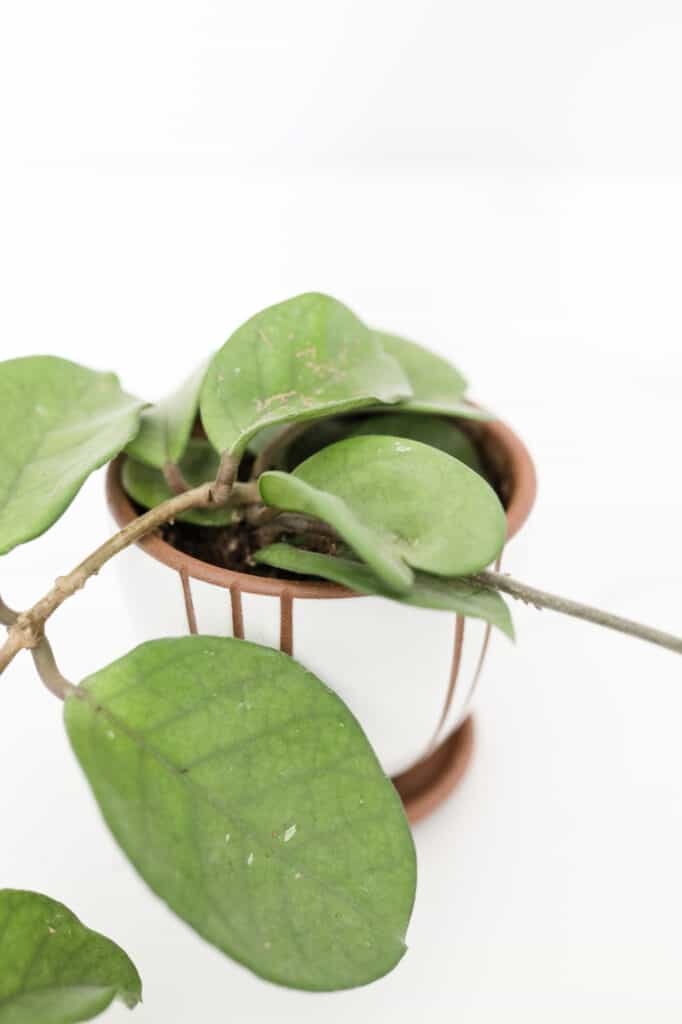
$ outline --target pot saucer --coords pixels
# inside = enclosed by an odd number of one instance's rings
[[[469,766],[473,750],[474,731],[472,718],[468,717],[451,736],[443,742],[427,757],[411,768],[392,779],[395,786],[403,802],[408,819],[414,825],[433,811],[448,798],[463,777]]]

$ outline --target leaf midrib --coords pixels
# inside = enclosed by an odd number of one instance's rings
[[[251,840],[261,851],[266,850],[284,867],[288,867],[288,862],[284,860],[284,852],[277,846],[268,847],[261,838],[256,836],[240,814],[216,800],[206,788],[194,780],[189,773],[179,768],[160,751],[148,743],[145,736],[119,718],[86,689],[82,687],[66,700],[82,699],[89,705],[93,718],[93,726],[96,721],[96,716],[99,712],[113,725],[120,729],[142,752],[152,757],[177,776],[184,785],[195,790],[212,809],[228,816],[243,829],[243,834]],[[375,908],[369,917],[364,912],[364,908],[348,895],[346,890],[340,889],[313,873],[306,871],[306,878],[314,882],[322,889],[341,897],[345,902],[354,907],[360,917],[371,923],[384,916]],[[392,936],[404,947],[404,936]],[[379,820],[376,815],[373,820]],[[392,929],[388,934],[393,935]]]

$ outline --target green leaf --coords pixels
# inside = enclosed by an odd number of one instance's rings
[[[255,553],[254,558],[258,562],[298,574],[323,578],[347,587],[360,593],[378,595],[412,606],[452,612],[485,621],[498,628],[513,641],[514,633],[510,612],[502,597],[496,592],[466,579],[445,579],[420,572],[416,573],[412,588],[406,594],[397,594],[384,586],[368,567],[359,562],[345,558],[307,551],[284,543],[275,543]]]
[[[124,851],[151,888],[207,940],[264,978],[292,987],[313,990],[341,989],[364,984],[388,972],[402,956],[415,890],[415,857],[411,836],[397,792],[383,773],[357,721],[333,692],[289,657],[272,649],[233,639],[197,636],[148,642],[86,680],[65,703],[65,720],[70,740],[106,820]]]
[[[382,435],[405,438],[418,441],[436,448],[458,459],[481,475],[484,473],[480,457],[473,443],[466,433],[453,422],[446,418],[432,415],[401,412],[375,414],[354,425],[348,432],[347,436]]]
[[[116,375],[97,372],[56,357],[36,356],[16,359],[0,363],[0,555],[43,533],[61,516],[91,472],[116,455],[136,432],[143,403],[122,391]]]
[[[131,1009],[141,1000],[141,982],[134,965],[120,947],[102,935],[85,927],[75,915],[62,904],[45,896],[32,892],[6,889],[0,891],[0,1024],[70,1024],[91,1019],[104,1011],[117,996]]]
[[[260,494],[265,503],[280,510],[297,512],[320,519],[333,526],[340,535],[391,589],[401,593],[409,590],[413,581],[413,573],[390,538],[386,538],[382,533],[368,527],[361,517],[357,515],[345,501],[332,493],[312,486],[295,475],[277,471],[263,473],[259,479]]]
[[[260,431],[251,438],[248,443],[248,451],[257,456],[264,450],[277,435],[283,432],[286,428],[279,424],[275,424]]]
[[[310,456],[323,448],[348,436],[353,427],[354,419],[342,417],[325,418],[313,423],[304,433],[294,439],[287,447],[284,455],[282,467],[290,471]]]
[[[151,508],[172,497],[174,493],[161,471],[127,457],[122,468],[122,483],[125,490],[134,501],[146,508]],[[219,462],[219,456],[208,442],[199,438],[190,438],[186,451],[179,463],[179,467],[187,483],[193,487],[215,479]],[[193,509],[177,516],[179,520],[199,525],[211,525],[216,526],[229,524],[232,520],[233,511],[230,506],[211,509]]]
[[[240,455],[251,438],[266,426],[293,420],[302,421],[384,402],[391,403],[411,395],[410,387],[398,364],[385,354],[376,336],[346,307],[327,295],[308,293],[266,309],[249,320],[232,335],[211,362],[202,390],[200,402],[202,422],[209,438],[218,451]]]
[[[266,473],[260,478],[261,493],[267,504],[316,515],[333,525],[352,548],[387,583],[386,575],[367,557],[371,533],[362,549],[349,535],[340,512],[335,521],[330,516],[337,511],[332,502],[316,500],[306,509],[303,500],[294,508],[295,491],[285,480],[299,480],[318,492],[341,499],[344,510],[365,528],[384,539],[384,558],[387,551],[414,568],[442,576],[470,575],[494,561],[502,548],[506,532],[506,517],[496,494],[482,477],[454,458],[420,442],[391,437],[371,436],[350,438],[323,449],[296,468],[292,474]]]
[[[205,377],[208,364],[207,359],[183,384],[178,390],[157,404],[144,410],[142,414],[139,433],[126,447],[126,451],[137,460],[155,468],[162,469],[167,464],[177,464],[184,453],[196,419],[198,408],[200,391]]]
[[[417,412],[449,414],[464,418],[483,420],[491,418],[489,413],[471,404],[465,397],[467,383],[464,377],[447,361],[415,343],[394,335],[376,331],[374,333],[386,352],[398,362],[407,376],[413,393],[411,397],[401,403],[401,409]]]

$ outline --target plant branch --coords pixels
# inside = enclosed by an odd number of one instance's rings
[[[78,689],[75,685],[65,678],[58,669],[51,646],[45,635],[43,635],[36,647],[32,648],[31,652],[36,670],[45,686],[53,695],[62,700]]]
[[[57,666],[52,649],[47,637],[43,634],[36,645],[31,650],[35,666],[41,679],[49,691],[62,700],[77,688],[62,675]],[[8,627],[14,626],[20,614],[8,607],[0,597],[0,623]]]
[[[0,624],[9,627],[15,623],[18,616],[17,612],[8,607],[0,596]]]
[[[163,467],[163,475],[168,485],[175,494],[180,494],[186,492],[190,487],[178,465],[174,463],[168,462]]]
[[[287,521],[289,517],[281,516],[275,520],[264,525],[253,528],[253,536],[257,550],[266,547],[291,534],[296,534],[305,541],[307,548],[316,551],[322,551],[326,553],[336,553],[340,542],[338,535],[329,529],[325,523],[319,522],[320,529],[315,528],[318,521],[312,519],[306,522],[304,527],[298,525],[291,521]]]
[[[111,558],[161,525],[189,509],[227,503],[230,496],[231,484],[227,470],[223,482],[207,483],[177,495],[153,508],[127,525],[98,548],[67,575],[58,578],[50,591],[28,611],[17,614],[15,620],[9,625],[8,636],[0,651],[0,674],[7,667],[19,651],[25,648],[37,649],[43,639],[43,630],[45,622],[66,599],[82,588],[90,577],[96,574]],[[233,477],[236,472],[236,463],[231,458]]]
[[[267,538],[266,543],[272,543],[274,539],[284,534],[296,534],[305,539],[311,536],[317,538],[322,537],[339,542],[341,538],[335,529],[323,521],[300,513],[279,512],[273,508],[276,516],[264,523],[259,522],[257,532],[260,538]]]
[[[238,460],[227,452],[224,452],[221,458],[215,482],[210,487],[210,501],[215,504],[221,506],[227,503],[232,491],[236,478],[238,467]]]
[[[484,571],[471,578],[487,587],[506,593],[512,597],[533,605],[539,609],[546,608],[568,616],[591,622],[597,625],[635,637],[678,653],[682,654],[682,638],[590,606],[549,593],[527,585],[505,574],[488,571]]]
[[[250,482],[235,482],[233,486],[231,498],[232,502],[237,505],[244,505],[259,504],[261,500],[260,492],[257,483],[249,481]]]
[[[248,505],[260,502],[260,493],[256,482],[233,482],[230,498],[231,502],[236,505]],[[166,463],[163,468],[163,475],[167,484],[175,494],[181,494],[191,489],[192,485],[188,482],[177,464],[171,463]]]

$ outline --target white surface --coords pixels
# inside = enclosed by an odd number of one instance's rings
[[[119,371],[129,388],[151,398],[161,394],[257,307],[313,287],[336,293],[371,322],[412,335],[451,357],[469,373],[475,393],[521,431],[538,461],[541,494],[531,523],[510,549],[507,569],[522,568],[528,580],[680,632],[680,479],[682,136],[678,130],[682,12],[677,2],[406,4],[378,2],[219,4],[195,3],[19,3],[3,7],[1,42],[0,334],[3,357],[46,350]],[[0,684],[2,884],[45,890],[124,945],[143,972],[146,1004],[132,1018],[140,1022],[325,1021],[679,1021],[682,1007],[679,955],[682,842],[682,671],[674,655],[517,606],[518,647],[495,642],[481,692],[475,762],[457,797],[417,830],[420,882],[407,957],[391,976],[364,990],[315,998],[263,985],[200,941],[144,889],[104,829],[61,732],[58,705],[33,680],[29,659],[18,660]],[[3,559],[1,588],[8,602],[24,606],[109,531],[98,475],[51,534]],[[124,651],[135,639],[112,569],[55,616],[50,631],[65,672],[77,678]],[[128,1021],[126,1010],[114,1009],[107,1020]]]

